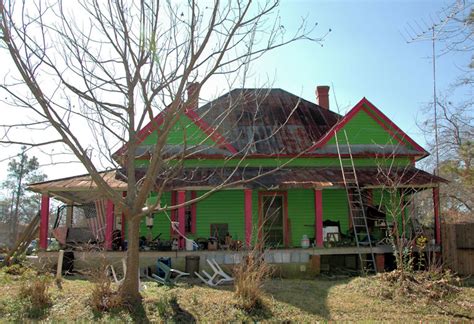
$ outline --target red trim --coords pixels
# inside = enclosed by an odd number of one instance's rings
[[[245,243],[247,247],[251,247],[252,231],[252,190],[250,189],[244,189],[244,207],[245,229]]]
[[[196,233],[196,221],[197,207],[196,203],[195,203],[190,206],[191,210],[191,233]],[[196,191],[191,191],[191,198],[192,200],[197,198],[197,194]]]
[[[260,191],[258,194],[258,204],[259,218],[258,222],[259,226],[258,231],[258,238],[260,243],[263,243],[263,230],[262,232],[263,226],[263,203],[262,198],[265,196],[283,196],[283,238],[285,247],[289,247],[289,240],[288,217],[288,206],[287,191]]]
[[[175,191],[171,191],[171,206],[173,206],[177,205],[177,192]],[[178,222],[177,211],[176,209],[172,209],[174,210],[171,210],[171,221],[174,222]],[[170,235],[171,237],[175,236],[176,232],[173,229],[172,224],[170,224]]]
[[[433,190],[433,199],[434,213],[435,233],[434,232],[436,244],[441,244],[441,231],[440,212],[439,191],[439,187],[434,187]]]
[[[403,141],[403,135],[401,139],[398,134],[394,133],[389,127],[379,119],[368,109],[365,106],[361,109],[368,115],[378,124],[386,131],[395,139],[401,144],[403,145],[407,144]]]
[[[185,207],[183,206],[178,208],[178,220],[179,224],[178,227],[179,231],[182,235],[179,236],[179,248],[184,250],[185,244],[184,238],[185,237],[181,236],[185,234]],[[177,191],[177,204],[184,204],[186,200],[185,193],[185,191]]]
[[[384,272],[385,266],[385,255],[383,254],[375,254],[376,268],[376,272],[379,273]]]
[[[323,247],[323,211],[322,194],[322,190],[319,189],[315,189],[314,192],[315,215],[315,238],[316,242],[315,242],[317,247]]]
[[[39,245],[40,249],[45,250],[46,250],[48,246],[48,242],[49,220],[49,209],[50,199],[48,195],[47,194],[43,194],[41,198],[40,217],[39,241]]]
[[[107,200],[106,209],[105,240],[105,249],[107,250],[111,250],[112,248],[113,233],[114,227],[114,205],[112,200]]]
[[[321,147],[324,145],[334,136],[334,132],[336,132],[343,128],[359,111],[363,109],[366,111],[368,110],[363,108],[366,106],[370,109],[372,109],[376,116],[386,122],[389,126],[393,128],[397,134],[399,134],[411,144],[416,150],[421,152],[424,155],[428,153],[397,126],[385,115],[378,109],[369,101],[364,97],[337,123],[316,143],[308,150],[310,151]],[[377,118],[369,114],[373,119],[377,121]]]
[[[187,110],[185,113],[187,117],[188,117],[204,132],[217,144],[224,146],[229,151],[234,154],[238,153],[235,147],[234,147],[229,143],[227,141],[217,130],[212,127],[199,117],[195,111],[191,110]]]
[[[203,131],[217,144],[224,147],[232,153],[235,154],[238,152],[218,131],[209,125],[198,116],[196,112],[191,109],[185,108],[184,115],[188,117],[198,127]],[[164,122],[164,116],[169,107],[168,107],[161,112],[151,121],[137,133],[137,145],[141,144],[144,140]],[[124,144],[120,149],[112,155],[115,156],[124,154],[127,148],[127,144]]]
[[[303,158],[311,158],[334,157],[339,157],[339,155],[334,153],[313,153],[309,154],[300,154],[302,155],[294,154],[252,154],[246,155],[246,159],[255,158],[296,158],[294,157]],[[243,156],[234,156],[230,157],[225,155],[211,154],[207,155],[203,154],[196,154],[191,156],[188,160],[197,159],[217,160],[222,159],[230,160],[235,159],[241,160]],[[385,157],[383,156],[391,157],[394,155],[390,153],[388,154],[378,153],[366,153],[362,154],[352,154],[353,157]],[[421,155],[417,154],[396,154],[397,157],[404,157],[415,158]],[[149,156],[143,155],[144,156],[137,157],[136,160],[149,160]],[[341,158],[350,157],[349,154],[341,154]]]
[[[376,113],[376,115],[384,121],[391,127],[395,130],[395,132],[401,136],[411,144],[416,150],[421,152],[424,153],[428,153],[408,135],[403,131],[394,123],[383,113],[374,105],[368,100],[365,97],[362,99],[366,105]]]

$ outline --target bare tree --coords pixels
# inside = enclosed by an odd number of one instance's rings
[[[292,35],[287,35],[276,10],[279,1],[216,1],[210,6],[202,7],[195,1],[176,2],[110,0],[106,1],[86,0],[71,3],[64,1],[52,1],[17,2],[0,0],[0,16],[2,43],[17,71],[0,86],[7,94],[9,103],[35,117],[34,121],[26,120],[5,126],[4,142],[34,145],[61,145],[83,165],[103,194],[122,210],[126,218],[129,243],[127,258],[127,274],[121,290],[124,301],[135,302],[140,298],[137,281],[138,265],[138,240],[140,219],[151,212],[175,209],[184,205],[166,206],[159,205],[161,194],[179,172],[181,164],[169,161],[182,161],[192,153],[186,148],[173,153],[166,149],[167,137],[184,113],[197,99],[199,89],[214,79],[232,84],[239,76],[245,78],[249,64],[271,50],[299,40],[319,42],[321,38],[310,38],[314,26],[308,28],[305,19]],[[124,168],[124,180],[127,184],[127,197],[108,186],[99,173],[100,164],[119,167],[112,153],[125,142],[126,146],[119,157]],[[155,123],[158,139],[147,152],[140,152],[138,133],[150,120]],[[14,139],[12,129],[22,127],[30,130],[37,125],[42,125],[50,136],[27,141]],[[190,205],[212,192],[250,179],[235,179],[235,172],[225,173],[223,181],[205,195],[185,203]],[[147,156],[148,167],[138,176],[135,158],[139,154]],[[256,143],[249,143],[240,152],[230,152],[241,161]],[[144,207],[151,190],[158,193],[157,203]],[[186,96],[187,85],[196,81],[200,81],[190,95]],[[160,127],[154,117],[158,111],[165,111]],[[261,176],[267,172],[262,170],[253,178]],[[224,112],[215,123],[226,117]],[[276,126],[269,138],[280,128]]]

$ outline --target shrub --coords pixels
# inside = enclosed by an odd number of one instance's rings
[[[39,276],[31,280],[22,282],[20,286],[19,293],[19,298],[25,305],[25,309],[28,317],[33,318],[39,318],[43,316],[46,312],[48,308],[52,305],[51,298],[49,293],[49,289],[51,284],[51,278],[47,276]]]
[[[262,290],[264,281],[272,274],[272,267],[263,260],[263,256],[257,249],[253,249],[243,261],[234,268],[235,286],[235,295],[237,299],[239,307],[248,312],[258,310],[263,308],[262,295],[263,297],[263,290]]]
[[[104,265],[92,274],[92,280],[94,283],[89,301],[89,303],[93,310],[99,312],[110,311],[118,309],[123,307],[123,302],[118,290],[114,288],[109,278],[108,277]]]

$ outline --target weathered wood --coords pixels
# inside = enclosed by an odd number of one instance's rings
[[[458,249],[474,249],[474,223],[464,223],[462,224],[455,224],[456,238],[456,244]]]
[[[443,259],[444,265],[461,275],[474,275],[474,247],[472,234],[474,230],[474,224],[470,223],[458,224],[448,224],[444,223],[442,227],[443,243]]]
[[[40,213],[37,213],[15,244],[13,248],[8,253],[4,260],[3,265],[8,265],[19,255],[24,253],[31,242],[37,234],[39,229]]]

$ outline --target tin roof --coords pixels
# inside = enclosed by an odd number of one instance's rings
[[[103,198],[100,193],[97,186],[90,175],[84,175],[74,176],[55,180],[51,180],[43,182],[33,183],[28,185],[29,190],[39,193],[46,193],[62,201],[67,203],[72,201],[78,203],[85,203]],[[116,177],[116,170],[108,171],[99,172],[108,185],[115,190],[122,191],[127,191],[127,184]]]
[[[240,152],[264,154],[298,154],[307,149],[324,135],[342,116],[281,89],[235,89],[196,110],[197,114],[207,123],[216,127],[218,132],[223,136]]]
[[[320,167],[308,168],[298,167],[275,170],[271,168],[201,168],[184,168],[170,181],[166,174],[158,175],[157,184],[167,178],[167,189],[204,188],[215,187],[226,183],[233,184],[232,187],[239,187],[269,189],[310,188],[337,187],[343,187],[343,181],[341,169],[333,167]],[[413,167],[407,168],[399,168],[383,169],[375,167],[363,167],[356,170],[360,187],[385,187],[395,185],[399,188],[414,188],[433,187],[445,180]],[[145,171],[138,171],[137,177]]]

